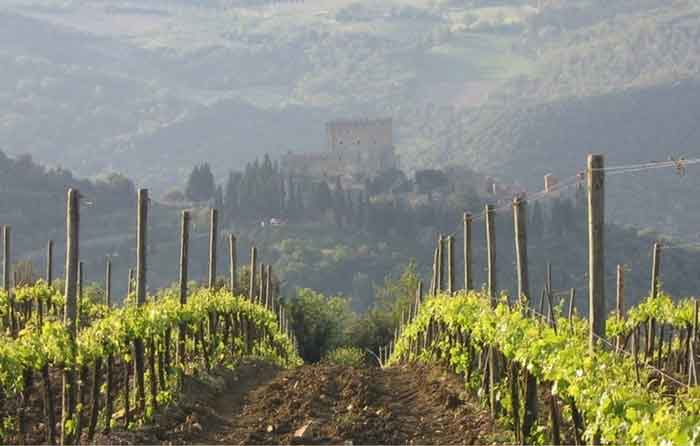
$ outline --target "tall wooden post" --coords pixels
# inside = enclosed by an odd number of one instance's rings
[[[105,408],[104,413],[105,429],[108,433],[110,429],[109,423],[111,423],[113,410],[113,381],[114,358],[112,353],[108,353],[106,364],[105,389]],[[112,265],[111,258],[107,258],[105,276],[105,304],[108,308],[112,308]]]
[[[148,189],[139,189],[138,194],[137,233],[137,256],[136,279],[136,300],[137,306],[143,306],[146,302],[146,285],[147,261],[146,257],[147,235],[148,201]],[[143,339],[136,339],[134,342],[134,360],[137,397],[137,409],[141,412],[145,411],[144,353],[144,346]]]
[[[260,265],[260,274],[258,288],[258,303],[264,306],[266,302],[265,289],[264,284],[265,286],[265,280],[266,264],[262,263]]]
[[[444,242],[443,234],[439,234],[438,240],[437,273],[437,291],[438,293],[442,292],[444,283],[444,265],[443,261],[444,257],[444,248],[443,250]]]
[[[249,288],[249,298],[252,303],[255,299],[256,273],[257,251],[255,246],[252,246],[251,249],[250,261]]]
[[[46,280],[48,285],[51,285],[53,280],[53,251],[54,245],[53,240],[49,240],[47,244],[46,267]]]
[[[618,264],[616,270],[616,310],[618,319],[623,320],[625,316],[624,311],[624,272],[623,265]],[[622,336],[618,334],[616,341],[616,350],[619,351],[622,347]]]
[[[217,247],[218,235],[218,213],[217,209],[211,209],[210,216],[209,248],[209,260],[208,283],[208,287],[211,289],[216,286]]]
[[[588,212],[589,264],[589,312],[590,334],[589,340],[590,348],[594,348],[598,338],[605,338],[605,324],[606,312],[604,281],[604,180],[604,160],[602,155],[589,155],[587,165]]]
[[[131,296],[134,291],[134,283],[135,277],[134,270],[133,268],[129,268],[128,275],[128,279],[127,296]]]
[[[650,291],[650,298],[655,299],[658,294],[658,282],[660,267],[660,243],[656,242],[653,244],[652,255],[651,286]],[[646,350],[646,357],[652,355],[655,343],[656,327],[656,322],[654,318],[650,318],[648,325],[648,332]]]
[[[450,235],[447,238],[447,255],[448,277],[447,290],[450,295],[455,291],[455,276],[454,237]]]
[[[530,296],[528,266],[527,247],[526,224],[527,220],[526,203],[519,198],[515,198],[513,202],[514,233],[517,275],[517,296],[520,303],[529,306],[529,300]]]
[[[496,263],[495,227],[494,219],[493,205],[486,205],[485,210],[487,254],[488,286],[488,293],[493,307],[497,306],[496,305],[497,282]]]
[[[268,263],[265,275],[265,286],[266,306],[268,309],[272,309],[273,304],[272,287],[272,283],[271,278],[272,272],[271,265]]]
[[[75,340],[77,336],[77,293],[79,246],[79,190],[69,189],[67,199],[67,211],[66,220],[67,234],[66,241],[67,245],[66,249],[64,325],[67,327],[70,339],[70,349],[76,350]],[[65,367],[63,375],[61,432],[60,441],[61,445],[72,444],[72,437],[67,427],[68,422],[72,420],[76,410],[76,393],[75,370],[69,367]]]
[[[415,316],[417,316],[421,305],[423,300],[423,282],[419,279],[416,290],[415,303]]]
[[[181,240],[180,253],[179,276],[179,297],[180,305],[183,306],[187,303],[188,283],[188,263],[189,241],[190,211],[183,211],[181,218]],[[176,351],[176,361],[178,368],[184,367],[185,357],[186,327],[186,323],[181,322],[178,328],[178,341]]]
[[[6,225],[3,228],[3,247],[4,251],[3,258],[3,288],[7,294],[8,302],[7,326],[12,336],[15,336],[16,332],[14,310],[15,312],[14,303],[14,299],[11,290],[11,250],[10,243],[11,237],[11,230],[10,226]]]
[[[471,241],[472,233],[471,229],[472,217],[470,214],[465,212],[463,216],[463,247],[464,269],[464,286],[465,290],[473,290],[472,258],[472,245]]]
[[[112,285],[112,264],[111,259],[108,258],[106,263],[105,280],[105,304],[107,307],[111,307],[111,299],[112,295],[111,291]]]
[[[81,319],[83,300],[84,271],[84,262],[79,260],[78,267],[78,276],[77,299],[77,319],[76,323],[78,332],[80,329]]]
[[[527,250],[527,236],[526,232],[527,212],[525,201],[519,198],[514,198],[513,203],[514,234],[517,274],[517,291],[518,301],[528,308],[527,312],[529,313],[529,301],[530,296],[528,263]],[[527,444],[530,440],[531,431],[537,418],[537,381],[535,377],[525,369],[524,374],[526,386],[525,391],[525,410],[520,437],[523,444]],[[518,371],[514,364],[514,371]]]
[[[496,308],[497,291],[496,258],[495,233],[493,205],[486,205],[485,212],[487,243],[488,281],[488,293],[492,307]],[[490,407],[491,413],[494,418],[498,415],[498,403],[496,397],[496,386],[498,379],[498,365],[497,350],[492,346],[490,346],[489,361],[489,377]]]
[[[229,276],[230,274],[229,284],[232,294],[236,294],[237,284],[237,259],[236,242],[236,238],[234,234],[229,234],[228,244],[229,248]]]
[[[433,296],[437,295],[437,291],[438,287],[437,288],[438,272],[438,259],[439,251],[437,247],[436,247],[433,254],[432,273],[431,281],[429,293]]]

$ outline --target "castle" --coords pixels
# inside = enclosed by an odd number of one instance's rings
[[[365,179],[371,178],[385,170],[399,167],[399,160],[394,151],[393,138],[393,123],[391,118],[373,120],[365,119],[337,120],[326,123],[326,151],[319,153],[288,153],[281,158],[281,166],[284,173],[315,178],[331,178],[340,177],[345,186],[356,187],[363,183]]]

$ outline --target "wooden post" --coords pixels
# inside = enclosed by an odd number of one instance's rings
[[[80,331],[80,327],[81,319],[83,311],[83,274],[85,274],[85,264],[82,260],[78,262],[78,318],[76,322],[78,325],[78,331]]]
[[[437,281],[438,273],[437,269],[439,252],[438,248],[435,248],[433,258],[432,270],[431,287],[429,292],[433,296],[437,295]]]
[[[112,418],[113,408],[113,378],[114,360],[113,355],[111,352],[107,357],[106,367],[105,388],[105,411],[104,415],[105,431],[109,432]],[[111,308],[112,304],[111,295],[112,297],[112,263],[109,257],[106,264],[105,289],[105,303],[108,308]]]
[[[146,302],[146,271],[147,273],[146,260],[148,201],[148,189],[139,189],[138,194],[137,235],[137,257],[136,280],[136,300],[137,306],[143,306]],[[134,344],[134,359],[136,387],[137,393],[137,410],[142,413],[145,409],[145,389],[144,376],[145,372],[144,363],[144,346],[143,339],[135,339]]]
[[[105,281],[105,304],[107,307],[111,307],[111,298],[112,268],[112,264],[111,259],[108,258],[106,262]]]
[[[268,263],[265,275],[265,288],[266,304],[266,308],[272,310],[273,303],[272,302],[273,300],[271,282],[271,278],[272,272],[270,263],[269,265]]]
[[[77,292],[78,296],[77,303],[77,317],[78,331],[80,328],[82,309],[83,302],[82,301],[83,296],[84,276],[84,262],[79,260],[78,267],[78,287]]]
[[[264,306],[266,302],[265,289],[265,280],[266,264],[262,263],[260,265],[260,274],[258,288],[258,303]]]
[[[11,235],[11,230],[10,226],[6,225],[3,228],[3,246],[4,250],[3,261],[3,288],[7,294],[8,302],[7,327],[9,328],[10,334],[14,337],[16,332],[14,310],[15,312],[14,303],[14,299],[11,290],[11,260],[10,256],[11,250],[10,243]]]
[[[444,252],[443,248],[444,242],[443,234],[439,234],[438,241],[438,248],[437,246],[438,251],[437,272],[437,291],[438,293],[442,292],[444,283],[444,265],[443,261],[444,257]]]
[[[548,305],[548,310],[547,314],[542,313],[543,316],[549,316],[549,313],[552,312],[551,305],[551,301],[552,301],[551,297],[553,292],[552,279],[552,267],[551,262],[548,262],[546,266],[545,279],[545,293],[546,301]]]
[[[77,291],[79,247],[79,203],[80,195],[78,190],[69,189],[67,199],[67,209],[66,266],[64,323],[67,327],[70,339],[70,348],[76,350],[75,340],[77,336]],[[76,393],[75,370],[68,367],[63,372],[61,429],[60,445],[72,444],[72,439],[67,427],[68,422],[72,420],[76,410]]]
[[[575,288],[571,288],[570,291],[570,297],[568,313],[568,319],[570,322],[572,321],[573,313],[575,306],[575,302],[576,292]]]
[[[256,271],[257,251],[255,246],[252,246],[251,249],[250,261],[249,288],[249,298],[251,302],[255,300],[255,290],[256,282],[255,284],[256,275]]]
[[[451,235],[447,237],[447,258],[448,276],[447,291],[451,296],[455,290],[455,273],[454,250],[454,237]]]
[[[415,303],[415,312],[414,316],[417,316],[423,299],[423,284],[421,280],[419,280],[417,286],[416,290]]]
[[[595,347],[598,338],[605,338],[605,325],[606,311],[604,281],[604,180],[604,160],[602,155],[589,155],[587,163],[588,215],[589,261],[589,316],[590,330],[589,343],[591,350]]]
[[[616,304],[617,316],[619,320],[623,320],[625,316],[624,313],[624,274],[623,265],[618,264],[616,270]],[[618,335],[616,339],[616,350],[619,352],[622,348],[622,336]]]
[[[491,300],[491,306],[496,307],[497,289],[496,256],[495,231],[493,209],[493,205],[486,205],[485,211],[487,246],[488,284],[488,293]]]
[[[525,202],[518,198],[513,199],[513,208],[515,248],[517,275],[517,298],[521,304],[529,306],[529,296],[530,298],[528,267],[527,248],[526,225],[527,218]]]
[[[236,238],[234,234],[229,234],[229,260],[230,288],[231,292],[235,295],[237,287],[237,261],[236,242]]]
[[[181,239],[179,273],[179,295],[180,305],[183,306],[187,303],[188,283],[188,261],[190,215],[189,211],[183,211],[181,218]],[[181,322],[178,328],[178,341],[176,351],[176,359],[177,367],[181,369],[184,367],[185,357],[186,327],[185,323]]]
[[[472,218],[470,214],[465,212],[463,216],[463,246],[464,268],[464,288],[469,291],[473,289],[472,259],[472,246],[471,239],[472,233],[471,228]]]
[[[693,385],[698,386],[698,381],[696,359],[696,353],[697,334],[698,326],[699,308],[698,301],[699,300],[695,299],[694,304],[694,318],[692,328],[692,332],[690,335],[691,340],[689,346],[689,362],[688,360],[689,368],[689,379],[688,384],[689,386]]]
[[[517,295],[520,303],[529,309],[529,298],[530,294],[527,249],[526,225],[527,219],[527,213],[526,204],[523,199],[515,198],[513,204],[514,231],[517,275]],[[531,440],[530,436],[532,428],[536,422],[538,409],[537,404],[537,381],[535,377],[525,369],[523,370],[525,381],[525,408],[522,425],[522,431],[519,433],[521,444],[528,444]],[[514,370],[518,370],[514,361],[513,366]]]
[[[217,243],[218,237],[218,213],[217,209],[211,209],[210,214],[209,252],[209,260],[208,283],[208,287],[211,289],[215,288],[216,284]]]
[[[46,268],[46,280],[49,287],[52,283],[53,279],[53,244],[54,246],[53,240],[49,240],[47,244]]]
[[[497,290],[496,275],[496,255],[495,232],[493,206],[486,205],[485,210],[487,245],[488,277],[488,293],[492,307],[496,308],[496,294]],[[498,365],[497,350],[492,346],[490,346],[489,363],[489,385],[490,407],[492,417],[496,418],[498,414],[498,403],[496,399],[496,386],[498,379],[498,373],[497,369]]]
[[[133,291],[134,279],[134,269],[130,268],[128,272],[128,281],[127,296],[131,296],[134,290]]]
[[[652,251],[652,262],[651,281],[650,298],[655,299],[658,294],[658,281],[660,266],[660,244],[655,241]],[[648,332],[646,348],[646,356],[652,355],[655,342],[656,326],[656,322],[654,318],[650,318],[648,326]]]

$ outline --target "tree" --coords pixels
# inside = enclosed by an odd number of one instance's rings
[[[240,174],[236,174],[231,170],[228,175],[224,191],[224,205],[225,213],[229,222],[236,216],[238,215],[239,207],[239,190]]]
[[[297,294],[288,304],[292,327],[299,342],[300,354],[305,361],[312,362],[317,362],[327,353],[338,347],[345,345],[349,342],[349,330],[356,317],[350,309],[348,301],[340,296],[329,297],[309,289],[299,289]]]
[[[391,339],[395,329],[401,321],[402,313],[407,317],[412,305],[415,301],[415,295],[418,285],[419,279],[416,269],[415,260],[407,264],[399,277],[386,277],[383,285],[375,288],[375,302],[373,307],[360,319],[354,324],[351,333],[351,337],[357,345],[377,352],[379,345],[386,345]]]
[[[332,199],[330,189],[328,185],[325,181],[321,181],[315,189],[315,191],[313,203],[316,208],[323,212],[331,208],[332,204]]]
[[[215,187],[214,178],[208,163],[206,163],[194,167],[188,179],[185,191],[186,196],[193,201],[205,201],[213,198],[215,191]]]

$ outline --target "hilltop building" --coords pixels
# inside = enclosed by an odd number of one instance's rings
[[[393,123],[391,118],[373,120],[365,119],[341,120],[330,121],[326,125],[326,151],[319,153],[288,153],[281,158],[281,168],[288,174],[304,176],[315,178],[330,178],[341,177],[344,186],[357,187],[363,183],[365,179],[370,179],[383,171],[399,167],[399,160],[395,153],[393,141]]]

